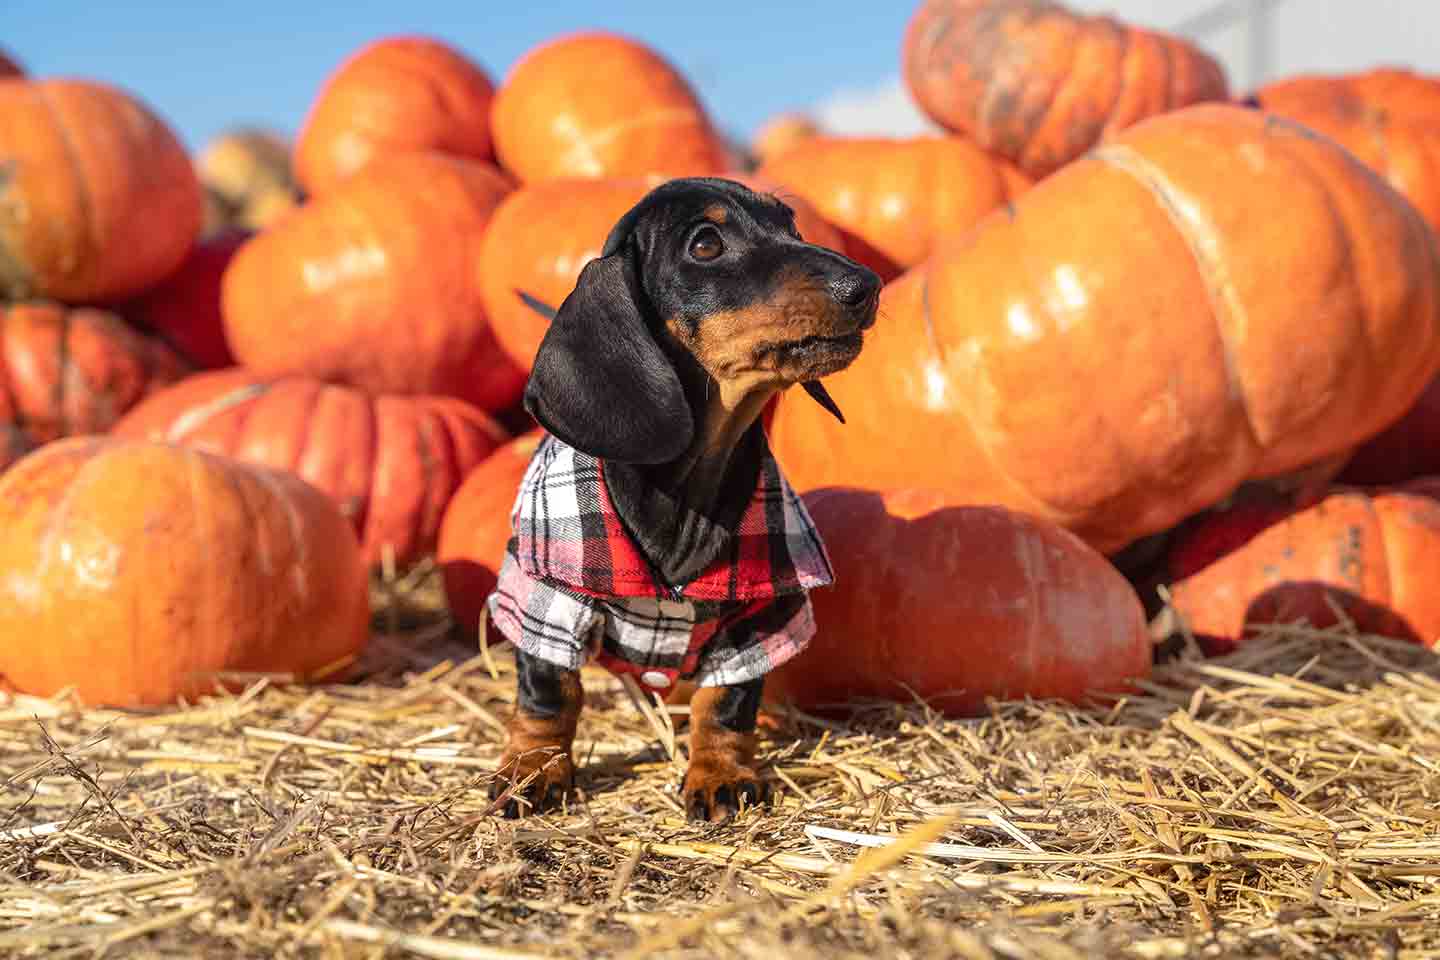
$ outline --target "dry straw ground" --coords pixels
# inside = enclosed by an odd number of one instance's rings
[[[1227,659],[1204,662],[1184,652],[1135,697],[1103,709],[1006,702],[982,719],[944,720],[919,707],[866,707],[842,723],[781,715],[763,749],[780,805],[717,828],[685,823],[674,793],[684,754],[683,717],[637,704],[608,676],[587,675],[591,701],[581,729],[584,797],[569,814],[518,822],[491,817],[485,791],[512,691],[508,665],[430,630],[378,638],[360,682],[305,690],[260,679],[244,692],[148,715],[75,709],[62,698],[0,700],[0,950],[5,957],[700,957],[968,957],[1440,957],[1440,666],[1431,652],[1387,640],[1289,628]]]

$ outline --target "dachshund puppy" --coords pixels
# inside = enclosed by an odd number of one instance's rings
[[[506,815],[559,804],[574,784],[571,748],[584,695],[577,671],[588,656],[662,694],[681,676],[698,684],[691,706],[690,758],[681,793],[691,818],[720,821],[764,797],[754,766],[755,725],[766,673],[804,647],[815,630],[807,590],[832,582],[830,563],[811,520],[770,454],[759,414],[774,395],[798,382],[839,417],[818,379],[852,363],[875,316],[881,282],[874,273],[839,254],[801,240],[787,205],[731,181],[698,177],[662,183],[620,219],[555,315],[539,350],[525,394],[525,407],[548,432],[529,465],[512,513],[513,533],[495,590],[487,600],[491,621],[515,646],[518,669],[517,704],[493,797],[534,775],[523,797],[510,794]]]

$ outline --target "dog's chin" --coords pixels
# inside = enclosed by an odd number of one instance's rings
[[[815,380],[840,371],[847,367],[859,356],[863,343],[863,332],[857,331],[852,333],[838,336],[811,336],[780,345],[775,352],[778,369],[795,382]]]

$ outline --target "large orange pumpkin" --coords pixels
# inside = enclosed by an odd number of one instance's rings
[[[134,404],[183,376],[187,367],[165,344],[134,331],[113,314],[93,308],[68,308],[52,303],[41,302],[0,306],[0,470],[35,446],[69,435],[106,432]]]
[[[177,447],[86,436],[59,441],[29,455],[0,477],[0,571],[0,673],[19,691],[46,696],[72,686],[86,704],[128,707],[166,704],[216,689],[218,672],[283,672],[306,678],[355,657],[367,640],[369,614],[366,573],[350,526],[323,494],[291,475]]]
[[[87,80],[37,80],[0,79],[0,230],[0,299],[51,298],[69,302],[108,302],[140,292],[176,268],[200,232],[202,215],[201,189],[186,152],[168,126],[145,105],[120,89]]]
[[[1255,627],[1303,620],[1320,629],[1341,622],[1337,610],[1363,632],[1414,640],[1432,646],[1440,642],[1440,593],[1435,590],[1434,578],[1440,561],[1440,478],[1427,478],[1399,488],[1337,488],[1317,505],[1296,511],[1248,511],[1235,518],[1224,512],[1208,517],[1173,548],[1182,557],[1195,544],[1220,539],[1232,528],[1239,528],[1238,544],[1170,587],[1172,607],[1209,653],[1225,653],[1253,636]]]
[[[1131,680],[1149,677],[1153,651],[1139,599],[1124,578],[1104,559],[1070,533],[1043,521],[997,507],[960,505],[934,491],[911,489],[880,493],[831,487],[806,494],[805,500],[835,566],[835,585],[810,592],[818,631],[810,646],[771,675],[766,694],[811,710],[863,698],[909,702],[916,696],[953,715],[983,710],[986,698],[1083,698],[1093,693],[1122,691]]]
[[[1007,162],[989,154],[968,140],[956,137],[878,138],[817,137],[763,165],[758,173],[810,202],[826,218],[844,232],[846,253],[888,279],[926,259],[940,237],[968,229],[993,210],[1011,201],[1029,187],[1029,180]]]
[[[493,412],[518,400],[526,377],[498,348],[481,303],[477,266],[483,232],[510,185],[491,165],[429,152],[380,157],[330,192],[248,241],[233,259],[223,279],[222,308],[226,337],[234,356],[244,365],[264,375],[303,374],[359,387],[373,393],[437,394],[458,396]]]
[[[510,516],[525,470],[545,433],[537,429],[517,437],[496,451],[468,475],[449,503],[441,528],[436,558],[441,568],[450,610],[455,621],[467,629],[473,629],[477,624],[487,597],[495,587],[499,568],[511,535]]]
[[[922,484],[973,502],[1002,504],[1061,523],[1107,553],[1215,504],[1244,481],[1283,475],[1348,451],[1404,413],[1440,366],[1440,259],[1435,238],[1411,205],[1338,145],[1288,121],[1234,106],[1204,105],[1145,121],[1052,176],[885,289],[878,321],[856,363],[825,381],[850,422],[840,426],[806,397],[785,395],[772,425],[774,448],[798,489],[841,484],[881,489]]]
[[[220,369],[235,363],[226,340],[221,313],[221,291],[224,271],[250,234],[233,230],[212,235],[198,242],[177,270],[139,297],[120,308],[121,313],[137,326],[157,334],[199,369]]]
[[[556,309],[572,291],[584,265],[598,255],[609,232],[622,215],[663,180],[658,177],[641,178],[574,178],[542,181],[519,188],[500,205],[488,226],[477,265],[484,306],[498,341],[511,360],[528,372],[549,322],[520,300],[516,291],[524,291]],[[758,176],[730,173],[725,175],[758,191],[779,192],[795,212],[797,228],[806,240],[841,251],[844,244],[836,230],[803,199]]]
[[[138,405],[112,430],[115,436],[175,443],[295,473],[332,497],[358,532],[366,561],[377,564],[389,548],[402,566],[434,550],[444,509],[466,474],[508,439],[502,428],[479,410],[454,398],[418,396],[373,396],[354,389],[302,377],[266,379],[240,368],[196,375]]]
[[[569,34],[532,49],[513,66],[494,100],[491,117],[495,151],[503,167],[525,182],[564,177],[625,177],[658,174],[666,176],[715,175],[728,167],[728,149],[686,79],[656,51],[632,39],[603,31]]]
[[[1254,98],[1265,111],[1288,117],[1336,140],[1377,171],[1413,203],[1434,229],[1440,229],[1440,80],[1407,70],[1388,68],[1347,75],[1306,75],[1289,78],[1261,87]]]
[[[320,196],[378,156],[404,152],[435,151],[485,161],[492,158],[489,115],[495,90],[489,74],[481,66],[448,43],[422,36],[391,36],[372,42],[350,56],[327,78],[304,121],[295,146],[295,171],[300,184],[312,196]]]
[[[983,147],[1011,160],[1032,177],[1041,179],[1080,156],[1108,136],[1145,118],[1199,102],[1225,100],[1229,92],[1223,69],[1215,59],[1183,39],[1130,26],[1108,16],[1083,16],[1052,0],[924,0],[910,21],[904,41],[903,72],[909,89],[919,106],[943,128],[972,137]]]

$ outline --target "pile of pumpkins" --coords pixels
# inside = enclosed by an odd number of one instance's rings
[[[858,361],[826,382],[849,421],[840,425],[802,396],[783,398],[767,421],[773,449],[826,537],[838,583],[814,593],[817,641],[773,676],[769,695],[815,711],[864,699],[922,699],[949,713],[972,713],[993,697],[1082,697],[1123,691],[1149,673],[1158,623],[1193,633],[1215,652],[1245,641],[1258,623],[1305,618],[1436,642],[1440,605],[1425,588],[1440,568],[1440,354],[1440,81],[1400,69],[1288,79],[1239,98],[1214,59],[1184,40],[1026,0],[923,0],[899,51],[910,94],[944,134],[903,139],[832,137],[802,116],[779,116],[745,154],[728,144],[687,81],[657,50],[610,32],[565,34],[530,50],[498,85],[481,64],[441,39],[400,35],[372,41],[336,67],[316,95],[293,146],[262,131],[235,131],[192,160],[149,106],[105,83],[28,77],[0,58],[0,234],[0,674],[16,689],[126,707],[175,702],[270,671],[304,681],[340,675],[368,638],[367,571],[438,557],[455,622],[473,632],[509,535],[509,508],[540,432],[518,403],[547,321],[515,292],[560,304],[616,218],[669,176],[724,175],[785,196],[805,237],[869,265],[886,280],[878,321]]]

